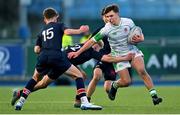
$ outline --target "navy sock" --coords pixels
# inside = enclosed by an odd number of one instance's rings
[[[82,78],[78,78],[74,81],[76,81],[77,92],[77,96],[78,94],[80,98],[87,95],[86,94],[83,78],[82,80]]]
[[[22,97],[24,97],[26,99],[31,92],[32,92],[34,87],[37,83],[34,79],[30,79],[23,90]]]
[[[80,100],[80,96],[78,95],[77,94],[75,98],[77,99],[75,100]]]

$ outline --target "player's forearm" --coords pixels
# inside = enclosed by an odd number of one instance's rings
[[[100,60],[102,61],[110,63],[117,63],[118,62],[130,60],[130,58],[119,56],[117,57],[109,55],[103,55],[102,59]]]
[[[77,51],[78,55],[80,55],[80,54],[88,49],[94,45],[96,43],[91,39],[89,40]]]
[[[101,61],[107,62],[110,63],[117,62],[119,60],[117,58],[109,55],[103,55],[103,58],[102,56]]]
[[[79,29],[66,29],[64,30],[64,34],[71,35],[75,34],[79,34],[84,33],[89,31],[89,26],[87,25],[82,25],[82,27],[81,25]]]
[[[64,34],[68,35],[72,35],[75,34],[73,35],[77,34],[81,34],[82,33],[80,29],[66,29],[64,32]]]

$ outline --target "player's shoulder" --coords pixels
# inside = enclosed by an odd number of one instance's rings
[[[64,23],[54,23],[54,25],[60,27],[64,27]]]
[[[109,23],[106,23],[104,27],[103,28],[103,29],[110,30],[112,28],[112,24],[108,22]]]
[[[134,24],[133,20],[130,18],[126,18],[122,17],[121,20],[123,24],[127,25],[131,24],[129,25]]]

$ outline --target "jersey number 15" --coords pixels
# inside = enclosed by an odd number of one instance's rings
[[[45,42],[47,39],[52,39],[54,36],[53,27],[52,27],[48,29],[43,31],[42,34]]]

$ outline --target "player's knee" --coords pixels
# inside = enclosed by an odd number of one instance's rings
[[[81,72],[77,72],[79,73],[75,73],[71,76],[74,76],[75,80],[77,78],[81,78],[84,79],[84,78]]]
[[[93,76],[93,80],[97,82],[100,80],[100,76]]]
[[[139,69],[138,72],[139,75],[142,76],[146,76],[147,73],[145,69]]]
[[[125,86],[123,87],[129,87],[127,86],[131,85],[132,82],[131,79],[125,79],[121,80],[121,85]]]
[[[32,77],[36,82],[39,81],[39,77],[37,76],[34,76]]]
[[[48,84],[47,86],[47,83],[43,82],[39,82],[41,90],[42,89],[47,88]]]

